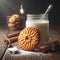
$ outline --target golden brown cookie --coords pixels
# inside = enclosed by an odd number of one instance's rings
[[[21,25],[23,23],[19,22],[15,22],[16,25]]]
[[[9,23],[13,23],[17,20],[20,20],[20,18],[19,14],[14,14],[10,17],[9,22]]]
[[[12,28],[15,27],[15,24],[10,23],[9,22],[8,27]]]
[[[20,32],[18,39],[18,44],[21,49],[31,51],[35,49],[37,47],[40,40],[40,35],[37,29],[32,27],[28,27],[24,29]]]
[[[20,17],[22,17],[18,14],[13,14],[10,18],[8,22],[8,27],[11,29],[19,29],[22,25],[23,23],[21,22],[23,22]]]

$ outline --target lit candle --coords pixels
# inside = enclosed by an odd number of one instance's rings
[[[23,4],[22,6],[21,4],[20,13],[23,14],[24,14]]]
[[[20,27],[24,28],[25,26],[25,21],[26,19],[23,7],[23,5],[20,6],[19,14],[20,12],[20,16],[21,26]]]

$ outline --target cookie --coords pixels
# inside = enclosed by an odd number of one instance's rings
[[[21,16],[18,14],[13,14],[10,18],[8,22],[8,27],[11,29],[17,29],[21,27],[23,23],[22,24],[23,20],[21,20]]]
[[[15,27],[15,24],[10,23],[9,22],[8,27],[12,28]]]
[[[24,28],[20,33],[18,39],[18,44],[20,48],[24,50],[31,51],[35,49],[38,45],[40,40],[40,35],[37,29],[32,27],[26,27],[28,28]]]
[[[13,23],[17,20],[20,20],[20,16],[18,14],[14,14],[10,17],[9,22],[9,23]]]
[[[20,22],[15,22],[16,25],[22,25],[22,23]]]

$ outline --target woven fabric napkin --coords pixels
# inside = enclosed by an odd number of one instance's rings
[[[46,53],[37,52],[33,52],[29,51],[19,50],[20,53],[18,54],[11,54],[9,50],[8,52],[8,48],[2,60],[59,60],[60,58],[60,54],[56,54]]]

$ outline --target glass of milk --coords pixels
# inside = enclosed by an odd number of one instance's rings
[[[49,37],[49,26],[48,13],[42,20],[41,18],[43,14],[36,15],[32,14],[27,14],[26,27],[33,27],[37,28],[40,33],[40,41],[39,45],[41,45],[43,43],[48,41]]]

